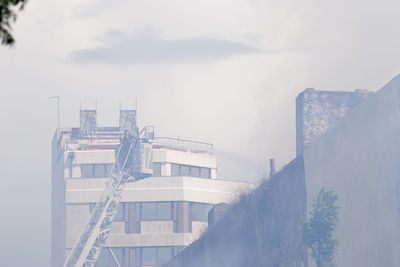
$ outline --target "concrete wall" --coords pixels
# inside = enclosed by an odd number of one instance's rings
[[[223,202],[229,202],[233,200],[241,193],[249,190],[254,186],[244,183],[234,182],[212,179],[185,177],[151,177],[132,183],[127,184],[122,195],[121,202],[135,202],[158,201],[186,201],[215,204]],[[90,179],[66,179],[67,186],[66,199],[67,203],[92,203],[97,202],[104,189],[105,185],[108,180],[107,178]]]
[[[211,227],[200,238],[163,267],[220,267],[275,266],[307,266],[307,258],[305,249],[300,245],[299,223],[305,218],[306,202],[303,158],[300,156],[272,178],[253,192],[242,197],[238,203],[233,205],[215,226]]]
[[[168,149],[153,149],[153,162],[171,163],[175,163],[194,166],[212,168],[216,169],[216,159],[215,155],[204,153],[196,153],[183,151],[179,151]]]
[[[357,107],[340,123],[308,147],[304,152],[307,195],[307,201],[310,209],[311,202],[316,196],[322,187],[333,189],[338,194],[339,216],[340,221],[336,232],[339,242],[337,261],[337,266],[368,267],[374,267],[378,266],[395,267],[400,266],[400,240],[399,199],[395,196],[399,186],[400,148],[400,107],[399,102],[400,76],[389,82],[386,86]]]
[[[62,266],[64,262],[65,252],[65,242],[66,220],[65,199],[66,189],[65,180],[63,179],[64,169],[64,152],[60,148],[59,144],[57,142],[58,140],[57,131],[54,135],[52,143],[52,174],[51,217],[51,267],[57,267]]]
[[[313,141],[327,132],[328,130],[339,122],[356,107],[374,93],[364,90],[355,90],[354,92],[338,91],[318,91],[312,88],[307,88],[306,90],[299,94],[296,100],[296,153],[297,155],[301,154],[306,147],[310,145]]]

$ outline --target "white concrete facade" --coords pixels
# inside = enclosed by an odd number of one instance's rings
[[[400,76],[397,76],[380,90],[356,108],[339,123],[324,135],[314,141],[303,153],[304,157],[308,210],[312,210],[312,202],[322,188],[334,190],[338,196],[339,216],[339,223],[335,234],[339,242],[336,258],[337,266],[367,267],[386,266],[394,267],[400,265],[400,134]],[[315,267],[314,262],[310,261],[310,266]]]
[[[110,247],[123,267],[156,266],[160,265],[199,237],[208,226],[206,214],[213,204],[233,201],[237,196],[250,188],[249,184],[220,180],[216,179],[217,168],[216,159],[211,150],[197,149],[185,149],[185,145],[174,145],[168,146],[163,138],[161,146],[155,141],[153,153],[153,160],[156,176],[133,182],[127,184],[122,196],[119,210],[114,221],[106,245]],[[97,134],[87,138],[74,137],[72,133],[80,130],[76,129],[65,129],[55,136],[53,143],[53,190],[52,217],[57,215],[63,224],[52,223],[52,245],[59,249],[52,252],[52,266],[59,266],[66,254],[73,246],[88,220],[93,206],[98,200],[109,179],[106,176],[115,157],[115,147],[119,142],[119,137],[122,133],[116,128],[97,128]],[[103,250],[96,266],[103,267],[116,266],[108,250]],[[55,195],[62,195],[55,204]]]

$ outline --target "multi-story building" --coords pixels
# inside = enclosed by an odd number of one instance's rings
[[[250,188],[248,184],[217,179],[217,166],[212,144],[169,138],[155,137],[153,145],[153,176],[136,182],[127,183],[106,244],[101,253],[96,265],[100,267],[121,266],[129,267],[158,266],[169,260],[177,253],[199,237],[207,228],[208,212],[215,204],[231,202],[238,194]],[[137,131],[135,110],[120,110],[119,127],[97,127],[95,110],[81,110],[80,128],[58,129],[54,136],[52,146],[52,267],[62,266],[65,259],[87,222],[92,210],[99,199],[108,180],[109,172],[115,159],[115,148],[119,145],[121,136],[125,130]],[[150,136],[155,132],[149,131]]]

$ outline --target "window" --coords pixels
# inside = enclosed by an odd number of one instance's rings
[[[157,203],[157,220],[171,220],[172,218],[172,203],[168,202],[163,202],[165,203]]]
[[[173,163],[171,163],[171,176],[186,176],[204,178],[209,178],[211,177],[211,173],[210,168],[199,167],[186,165],[182,165]]]
[[[112,167],[112,164],[82,164],[81,167],[81,177],[84,178],[104,178],[109,176],[109,173]]]
[[[81,177],[84,178],[93,178],[93,165],[91,164],[82,164],[81,167]]]
[[[153,176],[156,177],[160,177],[161,175],[161,163],[153,163]]]
[[[131,202],[129,203],[125,203],[124,210],[125,233],[140,233],[140,203]]]
[[[142,221],[143,220],[148,220],[152,221],[156,220],[157,216],[156,203],[142,203],[141,208]]]
[[[167,262],[172,259],[173,251],[173,247],[144,247],[140,250],[142,251],[141,258],[141,266],[150,266],[161,265]]]
[[[113,164],[105,164],[106,172],[105,170],[106,177],[110,177],[111,175],[110,174]]]
[[[172,203],[170,202],[149,202],[147,203],[142,203],[142,208],[141,212],[142,216],[142,220],[151,221],[161,221],[172,220]]]
[[[172,256],[172,248],[170,247],[158,247],[157,250],[157,264],[160,265],[161,265],[171,260]]]
[[[174,250],[172,251],[173,257],[175,256],[182,251],[184,251],[182,250],[186,247],[182,246],[176,246],[171,248]]]
[[[117,214],[116,212],[114,219],[112,220],[117,221],[123,221],[124,219],[125,204],[123,203],[119,203],[119,205],[117,209]]]
[[[190,176],[190,166],[182,165],[180,167],[180,175],[183,176]]]
[[[208,168],[203,168],[202,166],[200,173],[200,177],[203,178],[209,178],[211,177],[210,173],[210,169]]]
[[[192,220],[194,221],[198,221],[207,222],[208,220],[208,213],[212,207],[212,205],[203,203],[191,203]]]
[[[110,248],[103,248],[96,263],[96,267],[104,267],[117,266],[117,263],[116,263],[114,258],[109,249]],[[129,249],[127,248],[111,248],[112,252],[117,260],[119,264],[123,265],[124,266],[128,266],[129,262]]]
[[[173,208],[172,206],[173,212],[173,230],[174,232],[178,232],[178,204],[177,202],[173,202]]]
[[[180,166],[177,164],[172,163],[171,166],[171,176],[180,176]]]
[[[194,177],[200,177],[200,168],[198,167],[193,167],[192,165],[191,170],[191,176]]]
[[[125,211],[127,211],[127,208],[125,208],[126,203],[119,203],[119,205],[117,209],[117,213],[115,214],[114,221],[123,221],[125,217]],[[90,203],[90,213],[92,213],[97,204],[98,203]]]
[[[94,178],[102,178],[106,177],[106,173],[105,166],[104,164],[96,164],[92,165],[94,166]]]
[[[141,229],[140,220],[140,203],[135,203],[135,228],[136,226],[135,231],[136,233],[140,233]]]
[[[142,266],[151,265],[149,266],[157,265],[157,248],[153,247],[144,247],[146,248],[142,248]]]

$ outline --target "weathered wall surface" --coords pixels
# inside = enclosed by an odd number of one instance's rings
[[[315,141],[303,153],[305,165],[307,196],[307,202],[309,206],[322,187],[333,189],[338,194],[339,216],[339,224],[336,232],[339,242],[337,258],[337,266],[366,267],[375,267],[379,266],[392,267],[400,267],[400,243],[399,198],[395,195],[399,193],[400,141],[400,107],[399,102],[400,76],[389,82],[386,86],[357,107],[342,121],[323,136]]]
[[[63,265],[65,260],[65,237],[64,233],[66,228],[65,217],[66,210],[65,209],[65,182],[63,178],[64,170],[64,153],[59,147],[57,130],[53,137],[52,146],[52,177],[51,216],[51,267],[58,267]]]
[[[312,88],[308,88],[297,96],[296,101],[296,153],[297,155],[301,154],[306,147],[310,145],[313,141],[327,132],[332,127],[342,120],[352,110],[374,93],[365,90],[355,90],[354,92],[338,91],[318,91]]]
[[[300,222],[305,218],[306,202],[304,176],[304,165],[301,156],[288,165],[271,179],[263,184],[256,190],[250,194],[242,197],[238,203],[234,205],[230,209],[215,226],[211,227],[203,236],[163,267],[237,267],[258,266],[273,267],[277,266],[284,267],[298,267],[308,266],[306,252],[301,243],[299,229]]]

